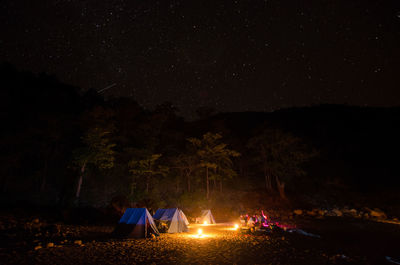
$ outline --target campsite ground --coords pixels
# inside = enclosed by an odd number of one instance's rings
[[[1,215],[1,235],[0,264],[136,264],[241,264],[391,264],[386,260],[386,256],[399,259],[400,225],[381,223],[361,220],[338,218],[329,218],[321,220],[313,219],[296,219],[297,226],[306,231],[320,236],[320,238],[307,236],[301,234],[278,231],[265,235],[253,235],[243,234],[233,230],[231,224],[212,225],[208,226],[191,225],[189,233],[173,234],[163,234],[155,239],[136,239],[119,240],[110,238],[110,232],[114,227],[100,226],[82,226],[45,223],[39,220],[16,220],[11,216]],[[204,236],[200,238],[196,235],[198,228],[202,228]],[[43,246],[35,251],[35,247],[40,245]]]

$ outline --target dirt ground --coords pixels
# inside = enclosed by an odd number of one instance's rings
[[[164,234],[154,239],[114,239],[109,236],[114,227],[96,226],[90,226],[42,225],[35,220],[24,224],[24,229],[2,223],[1,247],[0,252],[0,264],[145,264],[396,264],[388,261],[386,257],[390,257],[397,261],[400,256],[400,225],[387,224],[357,220],[348,220],[341,217],[321,220],[307,219],[298,219],[298,227],[320,237],[313,237],[293,232],[275,231],[271,233],[258,235],[242,233],[233,229],[233,224],[203,225],[191,225],[189,233],[173,234]],[[199,238],[197,234],[199,228],[203,229],[203,236]],[[39,244],[41,248],[34,250]]]

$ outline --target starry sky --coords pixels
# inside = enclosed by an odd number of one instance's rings
[[[54,74],[62,81],[85,89],[94,88],[106,96],[132,96],[145,107],[150,108],[169,100],[187,117],[200,107],[214,108],[218,111],[269,111],[292,106],[305,106],[328,103],[368,106],[399,106],[400,99],[400,0],[285,0],[212,1],[172,0],[52,0],[2,0],[0,4],[0,61],[12,62],[18,69]]]

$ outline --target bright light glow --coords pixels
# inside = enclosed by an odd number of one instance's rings
[[[227,226],[225,227],[219,228],[218,230],[232,231],[236,231],[241,227],[239,226],[241,225],[237,224],[233,223],[235,224],[227,224]]]
[[[209,238],[218,237],[218,235],[214,234],[199,234],[195,233],[197,234],[192,234],[182,235],[182,236],[196,239],[201,240],[207,239]]]
[[[201,236],[203,231],[201,228],[199,229],[198,230],[198,235]]]
[[[207,225],[209,223],[206,221],[204,221],[204,225]]]

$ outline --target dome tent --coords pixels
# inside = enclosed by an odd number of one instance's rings
[[[148,237],[150,234],[159,235],[159,232],[156,226],[152,217],[146,208],[128,208],[120,219],[118,224],[113,232],[113,236],[122,237],[143,238]]]
[[[215,224],[216,223],[214,218],[211,212],[211,210],[203,210],[201,214],[201,217],[198,219],[200,219],[200,223],[213,224]]]
[[[172,233],[187,232],[188,230],[187,224],[188,225],[189,224],[186,217],[183,212],[180,209],[176,208],[172,208],[168,209],[158,209],[154,215],[153,218],[157,221],[167,226],[167,231],[168,233]]]

